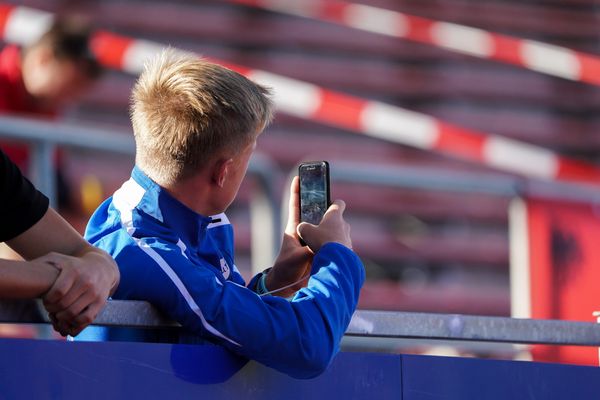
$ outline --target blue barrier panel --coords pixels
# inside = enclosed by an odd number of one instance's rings
[[[95,342],[70,343],[55,341],[1,339],[0,347],[0,399],[83,399],[87,400],[100,399],[122,400],[145,399],[267,399],[301,400],[312,399],[387,399],[420,400],[444,399],[448,400],[483,399],[597,399],[600,379],[600,368],[539,363],[423,356],[358,353],[340,353],[329,369],[320,377],[309,380],[296,380],[253,362],[247,362],[217,346],[110,342]]]
[[[566,399],[600,399],[600,368],[595,367],[527,362],[441,357],[402,355],[403,365],[402,372],[403,400],[421,400],[444,399],[450,400],[469,399],[503,400],[510,399],[539,399],[543,400]]]
[[[253,362],[248,363],[217,346],[106,342],[69,343],[57,341],[2,339],[0,343],[0,399],[112,399],[184,399],[191,398],[222,399],[313,399],[317,398],[340,399],[364,399],[372,397],[386,399],[401,399],[400,375],[401,371],[401,357],[397,355],[354,353],[340,353],[327,372],[317,378],[309,380],[296,380]]]

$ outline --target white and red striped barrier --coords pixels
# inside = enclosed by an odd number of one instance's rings
[[[600,86],[600,57],[566,48],[537,41],[517,38],[459,24],[438,21],[395,11],[337,0],[227,0],[233,3],[261,8],[293,15],[332,22],[357,29],[432,45],[452,51],[481,58],[504,62],[542,73],[575,81],[580,81]]]
[[[450,155],[500,169],[532,177],[600,183],[600,169],[591,164],[561,157],[546,149],[503,137],[484,134],[442,122],[430,116],[375,101],[371,101],[324,89],[312,84],[263,71],[239,66],[218,60],[213,60],[275,89],[275,101],[279,110],[289,114],[405,145]],[[158,43],[130,38],[100,30],[93,36],[92,49],[100,61],[106,66],[137,74],[142,71],[144,61],[153,56],[165,46]],[[0,9],[0,32],[7,41],[23,44],[30,41],[42,32],[41,25],[47,28],[52,19],[51,14],[28,8],[2,5]]]

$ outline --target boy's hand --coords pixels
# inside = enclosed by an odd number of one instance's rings
[[[345,202],[341,200],[336,200],[329,208],[318,226],[304,222],[298,225],[297,229],[300,236],[315,253],[325,244],[331,242],[339,243],[349,248],[352,248],[352,243],[350,235],[350,225],[344,220],[343,215],[345,208]]]
[[[284,234],[281,250],[272,268],[269,272],[266,278],[266,286],[269,291],[275,290],[293,283],[299,282],[291,287],[274,293],[274,295],[285,297],[289,297],[306,285],[310,271],[312,262],[313,254],[309,248],[300,244],[297,228],[299,221],[299,180],[297,176],[292,181],[290,189],[289,211],[288,220]]]
[[[118,282],[118,270],[113,260],[106,254],[93,250],[87,252],[80,257],[73,257],[55,253],[51,253],[38,259],[50,263],[56,267],[60,272],[58,277],[53,285],[43,298],[45,308],[49,312],[55,329],[63,335],[76,335],[94,320],[103,307]]]

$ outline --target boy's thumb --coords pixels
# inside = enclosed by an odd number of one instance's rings
[[[301,222],[297,227],[297,232],[300,237],[304,240],[307,234],[310,236],[310,232],[311,230],[316,228],[316,226],[306,222]]]

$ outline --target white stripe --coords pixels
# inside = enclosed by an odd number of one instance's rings
[[[232,268],[235,273],[236,271],[236,273],[241,275],[239,270],[235,264],[234,263]]]
[[[214,220],[220,220],[217,222],[212,222],[208,224],[207,229],[209,229],[224,225],[229,225],[230,223],[229,219],[228,218],[225,213],[221,213],[221,214],[214,215],[210,217]]]
[[[123,184],[113,195],[113,206],[121,213],[121,223],[129,235],[133,235],[135,231],[132,221],[132,211],[141,201],[145,193],[145,189],[132,179],[130,179]]]
[[[558,169],[558,159],[551,151],[535,146],[522,143],[517,141],[496,136],[491,136],[485,143],[483,149],[483,155],[486,163],[495,167],[522,174],[543,178],[555,179]]]
[[[246,286],[242,285],[230,280],[227,280],[224,282],[232,284],[241,288],[248,289]],[[257,294],[253,291],[251,291],[251,292]]]
[[[483,30],[455,24],[443,22],[438,22],[433,25],[430,31],[433,41],[438,45],[445,48],[459,52],[481,57],[488,57],[492,55],[495,49],[493,37],[491,34]]]
[[[370,102],[364,109],[361,114],[361,123],[364,129],[369,135],[399,143],[426,149],[433,148],[437,139],[439,134],[436,122],[434,118],[418,113],[402,109],[382,103]]]
[[[127,72],[133,74],[138,74],[142,72],[146,63],[162,51],[166,46],[155,42],[140,40],[136,40],[127,48],[123,55],[122,65],[122,69]]]
[[[238,343],[224,335],[207,322],[199,307],[183,283],[165,260],[153,249],[141,240],[132,236],[132,238],[139,248],[154,260],[167,275],[175,285],[186,301],[191,310],[200,318],[203,325],[207,331],[236,345],[240,346]],[[144,189],[131,178],[113,195],[113,206],[120,212],[121,218],[121,225],[126,229],[127,233],[131,236],[135,230],[132,221],[132,211],[141,201],[145,193]]]
[[[351,4],[344,8],[343,20],[348,25],[355,28],[381,34],[393,36],[398,36],[402,37],[407,35],[409,30],[409,24],[407,18],[401,14],[393,11],[357,4]]]
[[[185,252],[187,248],[187,247],[184,242],[180,239],[179,239],[177,243],[177,245],[180,249],[183,256],[187,258],[188,258]]]
[[[516,197],[511,200],[509,206],[509,264],[511,311],[511,318],[531,318],[531,288],[530,265],[530,251],[527,202],[523,198]]]
[[[4,39],[6,42],[26,46],[31,44],[38,40],[51,26],[55,17],[50,13],[37,10],[27,7],[16,7],[10,14],[5,26]]]
[[[532,41],[524,40],[521,46],[521,57],[526,66],[536,71],[561,77],[573,80],[577,80],[580,78],[581,66],[575,52],[569,49],[557,46]]]
[[[142,240],[134,238],[133,239],[143,251],[154,260],[167,275],[175,285],[186,301],[191,310],[200,318],[203,325],[207,330],[214,335],[226,340],[235,345],[240,346],[240,344],[224,335],[207,322],[199,307],[181,280],[169,265],[152,247],[148,245]]]
[[[321,89],[317,86],[300,81],[262,71],[255,70],[248,74],[249,78],[263,85],[272,87],[274,90],[274,100],[279,110],[299,117],[310,118],[318,109],[321,103]]]

